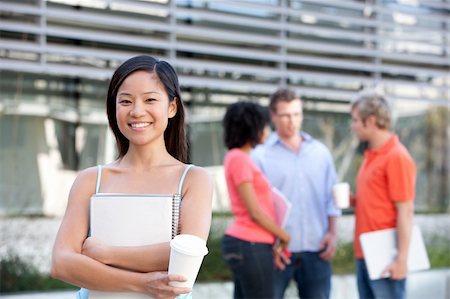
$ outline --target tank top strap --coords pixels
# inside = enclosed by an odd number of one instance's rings
[[[99,192],[100,185],[101,181],[102,171],[102,165],[98,165],[97,168],[97,179],[95,191],[95,194],[98,194]]]
[[[180,194],[181,195],[183,184],[186,176],[188,172],[193,165],[194,164],[190,164],[185,168],[180,180],[178,190],[178,194]]]

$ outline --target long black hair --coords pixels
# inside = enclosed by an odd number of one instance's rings
[[[255,147],[259,142],[264,129],[270,122],[270,118],[268,110],[257,103],[245,101],[241,101],[232,104],[228,107],[223,120],[224,136],[224,143],[228,149],[243,147],[248,141],[252,147]]]
[[[112,130],[117,142],[118,152],[118,158],[122,158],[127,153],[129,146],[129,140],[123,135],[119,129],[116,116],[116,100],[118,89],[126,78],[131,74],[137,71],[143,70],[156,75],[164,87],[170,102],[176,101],[177,110],[176,115],[168,120],[168,125],[164,133],[165,144],[168,152],[177,159],[183,162],[187,162],[187,157],[188,153],[185,126],[185,114],[177,74],[173,67],[167,61],[160,61],[148,55],[140,55],[129,59],[123,63],[117,68],[112,77],[109,85],[107,97],[107,113],[109,125]]]

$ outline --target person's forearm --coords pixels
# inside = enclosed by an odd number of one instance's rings
[[[262,211],[258,211],[260,212],[257,212],[252,215],[252,219],[258,224],[265,229],[270,232],[278,238],[285,242],[289,240],[290,238],[286,231],[285,231],[280,227],[268,216]]]
[[[126,291],[141,292],[142,290],[140,286],[140,275],[141,274],[120,269],[105,265],[88,257],[78,253],[68,252],[61,252],[54,255],[52,263],[52,276],[56,278],[77,286],[96,290],[109,291]]]
[[[336,235],[337,229],[337,217],[335,216],[328,216],[328,233],[330,233],[334,235]]]
[[[253,221],[286,243],[291,239],[287,232],[277,225],[274,220],[267,215],[261,208],[258,204],[256,199],[256,195],[252,185],[249,181],[238,185],[238,190],[243,202],[246,207],[249,214]]]
[[[140,272],[167,271],[168,267],[170,252],[170,247],[168,242],[164,243],[146,246],[134,247],[119,247],[113,246],[108,249],[107,259],[104,263],[120,268]]]
[[[401,261],[407,261],[410,241],[411,237],[412,230],[413,210],[411,203],[402,203],[397,205],[397,232],[398,252],[397,259]]]

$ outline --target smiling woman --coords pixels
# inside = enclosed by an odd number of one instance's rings
[[[189,294],[190,288],[173,287],[168,284],[174,281],[185,281],[185,277],[167,274],[170,248],[168,242],[142,246],[130,247],[110,246],[89,235],[89,216],[91,196],[99,193],[144,195],[179,195],[182,199],[180,214],[180,233],[195,235],[206,240],[209,232],[211,217],[212,183],[210,177],[204,169],[185,164],[187,155],[183,103],[181,99],[177,74],[170,64],[155,59],[149,56],[138,56],[125,61],[115,72],[111,80],[107,96],[107,111],[109,124],[116,138],[119,154],[117,160],[109,164],[97,167],[91,167],[80,172],[73,185],[69,197],[68,205],[56,239],[53,252],[52,273],[54,277],[84,288],[78,294],[78,298],[88,298],[88,289],[111,292],[135,292],[158,298],[173,297],[182,294]]]
[[[133,140],[138,146],[149,142],[153,142],[155,138],[159,138],[156,143],[164,142],[163,133],[167,125],[169,120],[175,116],[177,111],[177,105],[176,100],[169,101],[168,97],[157,77],[154,73],[149,73],[145,71],[137,71],[125,79],[119,89],[116,102],[116,111],[118,127],[124,136],[129,140]]]
[[[157,99],[161,100],[164,99],[169,103],[176,105],[175,109],[176,116],[172,117],[168,122],[166,131],[164,137],[168,152],[173,156],[184,162],[187,160],[187,152],[186,137],[184,119],[184,107],[182,101],[177,74],[170,64],[164,61],[157,61],[148,56],[139,56],[131,59],[118,68],[111,80],[110,86],[107,97],[107,113],[110,126],[117,140],[119,152],[119,157],[123,157],[128,149],[129,141],[123,134],[119,128],[119,124],[117,120],[117,112],[121,98],[119,96],[126,95],[125,99],[129,101],[133,93],[126,89],[137,87],[136,92],[142,92],[141,96],[147,95],[146,99],[151,101]],[[147,73],[148,77],[146,82],[149,89],[142,91],[142,87],[138,84],[145,80],[145,76],[140,73]],[[154,94],[159,92],[159,97]],[[133,80],[136,76],[137,81]]]

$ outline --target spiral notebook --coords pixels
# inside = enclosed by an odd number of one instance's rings
[[[90,204],[90,225],[91,235],[104,243],[115,246],[141,246],[167,242],[177,235],[179,228],[179,218],[180,194],[166,195],[154,195],[112,194],[100,193],[92,196]],[[89,290],[89,299],[99,299],[114,298],[131,299],[150,298],[146,295],[137,293],[104,292]]]

